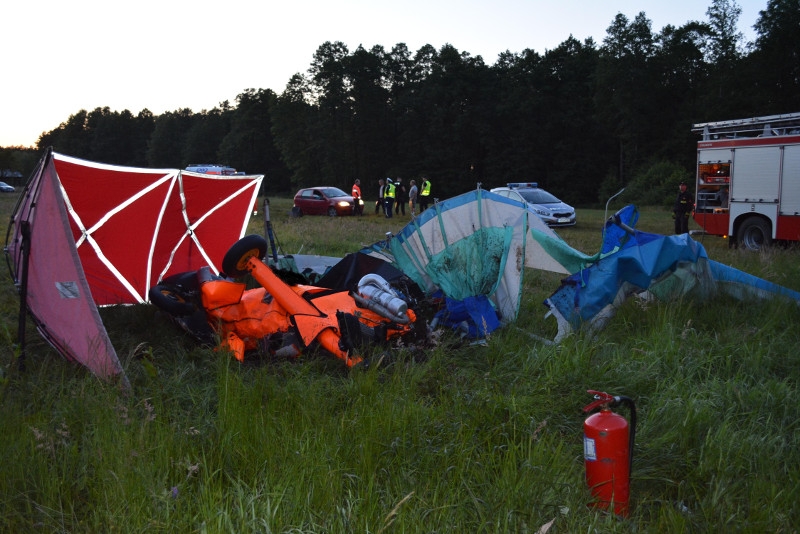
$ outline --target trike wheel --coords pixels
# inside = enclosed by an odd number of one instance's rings
[[[149,298],[151,303],[174,316],[186,316],[190,315],[196,311],[196,306],[182,290],[179,286],[162,283],[151,288],[148,293]]]
[[[230,277],[242,276],[248,272],[246,266],[250,258],[256,257],[260,259],[265,256],[267,249],[267,242],[262,236],[256,235],[248,235],[236,242],[228,251],[223,258],[222,267],[223,273]]]

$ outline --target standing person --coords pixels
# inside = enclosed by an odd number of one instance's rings
[[[427,177],[423,176],[419,196],[420,213],[427,209],[430,197],[431,187],[431,183]]]
[[[379,179],[378,184],[379,182],[379,187],[378,198],[375,205],[375,215],[378,215],[379,212],[385,212],[384,203],[384,198],[385,184],[384,179]]]
[[[418,192],[418,188],[415,180],[410,180],[410,187],[408,196],[410,200],[408,200],[411,218],[415,218],[417,203]]]
[[[676,198],[673,209],[673,218],[675,222],[675,226],[674,230],[676,235],[679,234],[688,233],[688,222],[694,207],[694,198],[691,192],[687,191],[687,183],[681,180],[679,187],[679,192]]]
[[[405,208],[407,200],[407,192],[405,186],[402,182],[402,178],[397,178],[395,186],[396,186],[396,195],[395,214],[398,215],[402,212],[402,215],[405,215]]]
[[[362,193],[360,187],[360,180],[356,179],[352,187],[351,195],[354,200],[354,207],[353,205],[354,215],[363,216],[363,204]]]
[[[396,191],[395,186],[390,178],[386,178],[386,184],[384,190],[385,210],[385,214],[386,218],[392,218],[393,212],[394,203],[396,195]]]

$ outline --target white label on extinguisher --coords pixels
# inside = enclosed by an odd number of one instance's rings
[[[596,461],[597,459],[596,451],[595,440],[584,435],[584,456],[586,461]]]

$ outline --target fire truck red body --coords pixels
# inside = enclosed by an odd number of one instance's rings
[[[755,250],[770,244],[775,240],[800,241],[800,112],[746,119],[695,124],[691,130],[702,135],[697,147],[697,165],[694,219],[707,234],[730,237],[732,244]]]

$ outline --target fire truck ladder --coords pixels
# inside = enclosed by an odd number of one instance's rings
[[[710,140],[727,138],[772,136],[787,135],[791,134],[795,135],[800,134],[800,112],[796,113],[784,114],[731,120],[693,124],[692,132],[702,133],[702,140],[706,141]]]

